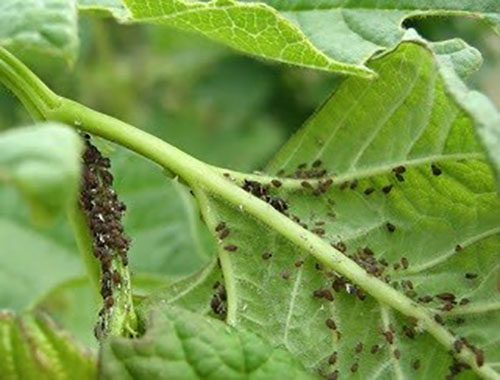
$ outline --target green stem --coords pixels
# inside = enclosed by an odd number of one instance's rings
[[[182,177],[191,187],[217,197],[238,206],[241,210],[258,219],[298,246],[307,251],[328,267],[340,273],[362,288],[380,302],[390,306],[405,315],[418,319],[424,328],[438,341],[451,351],[456,338],[444,327],[436,322],[430,312],[376,277],[370,275],[353,261],[325,241],[308,231],[261,200],[248,193],[220,174],[219,170],[196,159],[160,139],[121,121],[95,111],[68,99],[57,98],[57,102],[39,108],[46,119],[66,123],[124,146],[132,150]],[[475,362],[475,356],[470,349],[463,349],[457,356],[469,365],[478,374],[487,379],[498,379],[499,375],[488,364],[478,367]],[[0,70],[0,80],[4,79]],[[23,65],[18,61],[15,65]],[[52,101],[50,94],[46,96]]]

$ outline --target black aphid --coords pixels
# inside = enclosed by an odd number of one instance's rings
[[[339,251],[343,253],[345,253],[347,251],[347,247],[345,243],[341,241],[331,245]]]
[[[325,234],[325,230],[322,228],[314,228],[310,231],[312,232],[319,236],[323,236]]]
[[[393,352],[394,356],[397,360],[399,360],[401,356],[401,353],[399,349],[395,349]]]
[[[442,174],[442,171],[437,165],[433,164],[431,166],[432,174],[436,176],[438,176]]]
[[[458,243],[455,247],[455,251],[458,252],[463,250],[463,247],[459,244]]]
[[[327,380],[337,380],[339,375],[339,374],[338,370],[336,370],[331,373],[327,375]]]
[[[271,182],[273,186],[277,187],[278,188],[282,186],[282,182],[276,179],[273,179]]]
[[[454,302],[456,297],[455,296],[455,295],[449,292],[442,292],[444,293],[437,294],[435,297],[443,301]]]
[[[384,335],[384,336],[386,340],[389,344],[393,344],[394,340],[394,336],[392,332],[393,331],[386,331],[381,334]]]
[[[321,166],[322,165],[322,161],[318,159],[319,160],[314,161],[312,165],[313,168],[317,168]]]
[[[438,324],[443,325],[444,325],[444,321],[442,317],[438,314],[435,314],[434,317],[434,319]]]
[[[375,190],[373,187],[368,187],[370,188],[365,189],[364,194],[368,196],[372,194]]]
[[[228,245],[224,247],[224,250],[232,252],[237,251],[238,247],[235,245]]]
[[[412,367],[414,370],[418,370],[419,369],[421,365],[421,361],[419,359],[415,359],[412,363]]]
[[[328,328],[332,330],[336,330],[337,327],[336,324],[333,319],[329,318],[327,319],[326,319],[325,323]]]
[[[470,302],[471,301],[467,298],[464,298],[460,300],[459,305],[463,306],[469,304]]]
[[[475,360],[478,367],[480,367],[484,365],[485,358],[484,357],[484,351],[480,349],[474,347],[473,350],[475,356]]]
[[[294,265],[296,265],[294,266],[298,268],[301,267],[304,263],[304,261],[303,260],[300,260],[296,261]]]
[[[387,221],[386,226],[387,230],[392,233],[393,232],[397,229],[396,228],[392,223],[388,222]]]
[[[285,270],[281,272],[281,276],[284,280],[288,280],[289,279],[291,274],[290,273],[289,271]]]
[[[456,339],[453,344],[454,350],[458,353],[460,353],[463,347],[463,343],[460,339]]]
[[[396,174],[402,174],[406,172],[406,168],[405,167],[401,165],[402,166],[398,166],[392,169],[392,171]]]
[[[382,189],[383,193],[385,194],[389,194],[393,188],[393,186],[391,183],[390,185],[384,186]]]
[[[267,260],[271,258],[272,257],[272,253],[268,251],[266,253],[265,251],[262,255],[262,258],[265,260]]]
[[[329,365],[333,365],[335,364],[337,360],[337,356],[338,356],[336,351],[335,351],[329,356],[328,361]]]
[[[309,182],[305,181],[302,181],[301,184],[301,186],[305,188],[310,189],[312,188],[312,186]]]
[[[363,344],[362,342],[358,342],[356,345],[354,350],[355,354],[360,354],[363,350]]]
[[[401,260],[401,264],[404,270],[408,269],[409,265],[408,259],[406,257],[402,257]]]
[[[376,344],[372,346],[370,350],[371,354],[374,354],[378,352],[380,348],[380,346]]]
[[[350,189],[354,190],[355,189],[357,188],[358,184],[358,180],[354,179],[356,180],[351,181],[350,186],[349,184]]]
[[[465,276],[465,278],[469,280],[473,280],[477,278],[478,276],[478,274],[474,273],[466,273]]]
[[[230,230],[227,228],[225,228],[221,230],[219,234],[219,238],[220,240],[224,240],[230,233]]]
[[[357,372],[357,371],[359,367],[359,363],[357,362],[355,362],[355,364],[354,362],[350,368],[350,371],[353,373]]]

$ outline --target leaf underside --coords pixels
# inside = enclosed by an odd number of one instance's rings
[[[369,67],[380,74],[373,82],[358,78],[345,79],[331,98],[281,150],[267,168],[267,174],[281,175],[282,187],[276,188],[269,184],[271,193],[285,199],[290,207],[289,214],[297,217],[324,239],[334,244],[342,241],[347,247],[346,254],[359,259],[359,251],[366,247],[373,251],[377,263],[385,259],[388,265],[380,277],[416,301],[426,296],[434,297],[430,303],[419,302],[433,313],[441,315],[447,327],[485,352],[486,365],[498,370],[500,343],[497,328],[500,322],[500,211],[494,178],[474,131],[474,121],[448,94],[435,57],[421,44],[406,42],[393,52],[373,61]],[[207,193],[210,203],[201,208],[213,232],[218,222],[225,221],[230,231],[229,236],[219,243],[219,258],[222,270],[216,264],[156,295],[143,305],[147,308],[163,303],[176,304],[200,313],[216,316],[209,308],[215,282],[223,277],[228,294],[227,320],[231,325],[255,332],[275,345],[289,350],[313,373],[328,374],[335,370],[354,378],[413,378],[446,377],[454,360],[444,347],[412,321],[368,296],[363,301],[345,291],[337,293],[331,288],[336,274],[318,265],[314,259],[259,221],[242,213],[238,207]],[[309,180],[312,188],[302,186],[300,177],[317,160],[335,181],[325,194],[313,195],[316,182]],[[451,312],[440,310],[446,305],[435,295],[452,292],[455,299]],[[336,299],[332,302],[313,296],[313,291],[328,288]],[[389,344],[381,333],[390,329],[395,331],[394,344]],[[399,180],[392,169],[403,165],[406,170]],[[333,331],[326,326],[326,319],[334,319],[337,329]],[[335,351],[338,358],[333,366],[328,361]],[[296,174],[297,167],[305,163],[308,168]],[[235,252],[224,250],[229,245],[238,246]],[[374,355],[370,351],[375,344],[380,347]],[[360,353],[355,351],[360,342],[364,346]],[[463,376],[475,376],[469,369]],[[387,222],[395,228],[391,233]]]

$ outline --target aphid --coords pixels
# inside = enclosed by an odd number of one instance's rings
[[[295,262],[295,267],[299,268],[300,267],[304,264],[304,261],[303,260],[299,260]]]
[[[353,373],[357,372],[357,371],[359,367],[359,363],[357,362],[355,362],[355,364],[354,362],[350,368],[350,371]]]
[[[433,299],[433,297],[429,295],[426,295],[421,297],[417,300],[423,303],[428,303],[432,301]]]
[[[327,380],[337,380],[338,378],[338,370],[336,370],[334,371],[327,376]]]
[[[345,253],[347,251],[347,247],[345,243],[341,241],[331,245],[339,251],[343,253]]]
[[[463,347],[463,342],[459,339],[458,339],[454,341],[453,346],[456,352],[459,353],[460,353]]]
[[[238,247],[235,245],[228,245],[224,247],[224,250],[232,252],[237,251]]]
[[[415,338],[416,334],[415,329],[413,327],[404,325],[403,328],[402,327],[404,333],[408,338],[413,339]]]
[[[383,193],[385,194],[389,194],[391,191],[393,187],[393,186],[391,183],[390,185],[384,186],[382,189]]]
[[[323,236],[325,234],[325,230],[322,228],[314,228],[310,231],[312,232],[319,236]]]
[[[364,292],[361,288],[357,288],[356,291],[356,295],[358,299],[362,301],[366,299],[366,296]]]
[[[300,169],[305,169],[307,167],[307,163],[302,163],[300,164],[299,164],[297,168]]]
[[[333,319],[329,318],[327,319],[326,319],[325,323],[328,328],[332,330],[336,330],[337,327],[336,324]]]
[[[262,254],[262,258],[265,260],[267,260],[271,258],[272,257],[272,253],[270,252],[265,252]]]
[[[215,230],[217,232],[219,232],[226,228],[226,223],[221,221],[216,227]]]
[[[458,243],[455,247],[455,252],[458,252],[463,250],[463,247],[459,244]]]
[[[322,161],[318,159],[319,160],[314,161],[312,165],[313,168],[317,168],[321,166],[322,165]]]
[[[408,269],[409,265],[408,259],[406,257],[402,257],[401,260],[401,264],[404,270]]]
[[[399,360],[401,356],[401,353],[399,349],[395,349],[393,352],[394,356],[397,360]]]
[[[351,295],[355,294],[356,290],[356,288],[353,284],[349,283],[346,283],[345,286],[346,292]]]
[[[484,351],[480,349],[476,348],[474,348],[473,351],[475,355],[475,360],[478,367],[480,367],[484,365]]]
[[[301,184],[301,186],[305,188],[310,189],[312,188],[312,186],[309,182],[305,181],[302,181]]]
[[[281,273],[281,277],[285,280],[288,280],[290,277],[290,272],[289,272],[285,270],[286,271],[282,271]]]
[[[321,226],[325,225],[325,222],[323,221],[319,221],[315,222],[316,227],[317,226]]]
[[[105,307],[109,309],[110,308],[114,305],[114,299],[110,296],[109,296],[105,298]]]
[[[274,187],[278,188],[282,186],[282,182],[276,179],[273,179],[271,182],[273,186],[276,186]]]
[[[473,273],[466,273],[465,276],[466,279],[473,280],[477,278],[478,276],[477,274]]]
[[[419,359],[415,359],[412,363],[412,367],[414,370],[418,370],[420,368],[421,362]]]
[[[350,186],[349,184],[350,189],[355,190],[358,185],[358,180],[354,179],[356,180],[351,181]]]
[[[283,176],[285,174],[285,170],[284,169],[280,169],[277,173],[278,176]]]
[[[450,303],[447,303],[443,305],[440,310],[447,312],[452,310],[454,308],[454,304]]]
[[[228,228],[224,228],[221,232],[220,230],[219,239],[221,240],[223,240],[230,234],[230,230]]]
[[[387,221],[386,226],[387,230],[392,233],[393,232],[397,229],[396,228],[392,223],[388,222]]]
[[[330,365],[334,365],[336,363],[337,359],[337,352],[335,351],[329,356],[328,361],[328,362]]]
[[[434,320],[439,324],[443,325],[444,324],[444,320],[443,319],[439,314],[435,314],[434,316]]]
[[[402,174],[406,172],[406,168],[405,167],[401,165],[401,166],[396,167],[392,169],[393,172],[397,174]]]
[[[431,168],[433,175],[438,176],[442,174],[442,171],[437,165],[433,164],[432,163]]]
[[[112,275],[112,279],[113,283],[117,285],[120,284],[121,284],[121,276],[119,272],[115,271],[114,271]]]
[[[392,345],[394,341],[394,336],[392,332],[390,331],[386,331],[381,334],[384,335],[384,336],[387,342]]]
[[[324,296],[324,290],[322,289],[317,289],[313,291],[313,296],[316,298],[323,298]]]
[[[227,178],[230,178],[231,177],[230,173],[225,172],[224,174],[223,172],[223,176]]]
[[[323,297],[327,300],[331,302],[332,301],[334,301],[334,298],[331,292],[327,289],[323,290]]]
[[[438,294],[437,293],[436,298],[437,298],[441,300],[451,302],[455,301],[455,295],[451,293],[447,292],[442,293]]]
[[[354,349],[355,354],[359,354],[361,353],[363,349],[363,345],[362,342],[358,342],[356,346],[355,347],[355,351]]]
[[[395,175],[398,181],[400,182],[404,182],[405,180],[403,176],[404,175],[402,175],[398,173],[395,174]]]
[[[370,188],[365,189],[364,194],[368,196],[369,195],[371,194],[376,190],[372,187],[368,187]]]
[[[376,344],[372,346],[370,350],[371,354],[374,354],[378,352],[380,348],[380,346]]]
[[[398,270],[401,268],[401,264],[400,263],[397,263],[393,264],[393,269],[397,271]]]
[[[470,302],[471,301],[467,298],[464,298],[460,300],[459,305],[463,306],[469,304]]]
[[[349,182],[347,181],[344,182],[339,185],[339,188],[341,191],[346,189],[349,185]]]

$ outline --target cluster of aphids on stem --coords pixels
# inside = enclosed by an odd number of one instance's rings
[[[402,256],[399,261],[391,263],[376,254],[373,249],[367,246],[350,249],[341,239],[330,244],[336,249],[354,261],[370,275],[378,278],[397,289],[401,289],[407,297],[420,304],[437,303],[436,309],[446,313],[458,305],[463,306],[470,302],[468,298],[457,299],[453,293],[445,292],[433,295],[425,294],[418,294],[412,281],[408,279],[393,281],[391,275],[399,272],[403,274],[410,266],[409,258]],[[242,188],[271,206],[303,227],[321,237],[326,235],[325,227],[326,221],[316,220],[313,225],[305,223],[297,216],[290,213],[290,207],[287,201],[272,194],[271,188],[280,189],[283,185],[282,179],[274,178],[266,185],[254,180],[244,180]],[[288,175],[282,170],[278,173],[278,177],[299,180],[301,188],[316,197],[326,195],[334,182],[327,170],[321,168],[322,162],[317,159],[309,168],[307,164],[300,164],[294,172]],[[366,300],[366,294],[361,288],[352,283],[344,276],[332,271],[325,272],[320,264],[316,264],[316,269],[323,272],[327,279],[326,285],[313,291],[312,298],[331,303],[336,297],[335,293],[346,293],[361,301]],[[373,355],[379,353],[384,345],[391,347],[390,351],[396,360],[400,360],[402,353],[395,345],[396,330],[391,323],[388,328],[380,330],[381,342],[372,346],[369,351]],[[454,351],[459,353],[464,346],[470,349],[475,354],[477,366],[484,365],[484,353],[465,338],[456,336]],[[380,192],[387,197],[398,183],[404,183],[406,170],[405,166],[397,166],[391,170],[397,182],[381,186]],[[421,331],[416,319],[409,318],[407,324],[402,325],[400,333],[403,338],[415,340]],[[471,367],[453,357],[447,380],[453,379],[461,372]],[[359,357],[364,348],[362,342],[358,342],[354,348],[355,359],[350,368],[351,373],[357,372],[360,364]],[[221,242],[231,233],[225,222],[220,222],[215,229]],[[341,192],[347,189],[355,190],[360,186],[357,179],[338,183],[338,188]],[[339,341],[342,336],[333,318],[326,318],[324,327],[335,332]],[[329,197],[326,215],[331,218],[337,218],[334,211],[335,201]],[[393,235],[397,229],[396,224],[386,221],[384,227],[389,235]],[[328,373],[321,371],[322,376],[333,380],[338,378],[339,370]],[[368,198],[377,191],[373,186],[362,189],[362,193]],[[335,350],[328,358],[328,367],[334,366],[338,355]],[[430,167],[432,175],[441,176],[442,170],[434,163]],[[416,371],[421,367],[420,358],[412,358],[411,367]],[[212,301],[212,308],[215,313],[221,302],[216,294]],[[290,270],[284,270],[279,274],[285,281],[291,277]],[[234,252],[238,250],[237,246],[231,244],[223,246],[226,251]],[[262,255],[262,260],[270,260],[273,256],[273,252],[265,251]],[[478,277],[476,273],[465,273],[465,279],[473,281]],[[437,323],[445,325],[443,317],[435,313],[434,318]],[[298,260],[294,267],[299,268],[304,264],[304,260]],[[462,251],[463,247],[459,243],[455,247],[456,252]],[[464,323],[463,317],[455,320],[457,325]]]
[[[90,231],[92,235],[94,256],[99,260],[101,269],[100,291],[104,304],[99,313],[99,319],[95,328],[95,334],[98,339],[102,338],[107,331],[106,320],[115,303],[114,291],[124,285],[118,267],[128,265],[127,253],[130,245],[130,238],[125,235],[121,219],[127,207],[120,201],[112,187],[113,181],[113,176],[110,172],[110,158],[103,157],[99,150],[91,143],[89,135],[84,134],[85,148],[83,155],[83,170],[81,190],[79,203],[82,210],[86,216]]]

